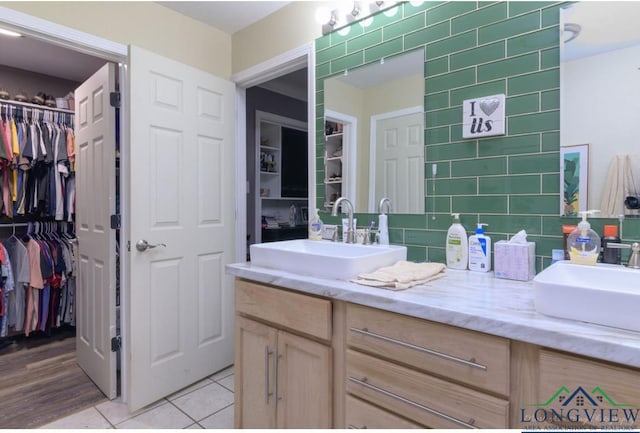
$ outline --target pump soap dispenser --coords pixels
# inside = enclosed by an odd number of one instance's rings
[[[475,234],[470,236],[468,244],[469,246],[469,270],[475,271],[486,272],[491,271],[491,238],[484,234],[483,226],[489,225],[485,223],[478,223]]]
[[[587,216],[594,213],[599,212],[598,210],[580,211],[578,214],[582,216],[582,220],[577,226],[577,228],[570,233],[567,239],[567,247],[571,263],[586,265],[595,265],[599,256],[601,242],[598,234],[591,228],[590,224],[587,220]]]

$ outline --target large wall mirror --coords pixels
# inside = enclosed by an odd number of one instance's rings
[[[640,2],[580,2],[561,9],[560,23],[563,30],[561,41],[561,215],[575,215],[579,210],[600,209],[599,217],[616,217],[621,214],[638,215],[638,196],[640,192],[640,131],[637,126],[640,121],[640,33],[638,25]]]
[[[423,214],[425,198],[424,181],[424,50],[420,49],[383,59],[378,62],[349,70],[340,75],[329,78],[324,82],[324,99],[325,119],[340,126],[340,133],[344,134],[342,153],[342,181],[346,187],[341,192],[354,203],[356,212],[378,213],[378,202],[383,197],[389,197],[392,202],[392,213]]]

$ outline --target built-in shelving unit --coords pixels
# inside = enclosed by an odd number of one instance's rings
[[[344,139],[343,124],[338,122],[328,121],[325,122],[325,142],[324,165],[325,179],[324,177],[325,195],[324,205],[326,209],[331,208],[336,200],[343,195],[344,157]]]
[[[280,234],[275,235],[272,231],[286,227],[287,237],[295,236],[297,227],[300,226],[300,237],[306,236],[306,221],[301,216],[307,214],[308,197],[307,132],[305,123],[270,113],[258,112],[256,118],[256,179],[256,222],[254,240],[259,243],[268,240],[277,240],[281,238]],[[292,205],[295,209],[295,228],[289,224]],[[266,228],[264,220],[269,221]]]

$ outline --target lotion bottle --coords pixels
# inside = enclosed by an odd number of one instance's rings
[[[478,223],[475,233],[469,237],[469,269],[473,271],[487,272],[491,270],[491,238],[484,234],[483,226],[488,225],[484,223]]]
[[[452,269],[457,269],[466,270],[468,262],[468,240],[465,228],[461,225],[458,213],[453,213],[453,223],[448,230],[446,240],[446,266]]]

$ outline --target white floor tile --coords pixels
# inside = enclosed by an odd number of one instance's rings
[[[40,428],[47,429],[108,429],[112,428],[108,421],[97,411],[95,407],[92,407],[76,413],[43,426]]]
[[[212,383],[213,383],[211,379],[207,378],[206,379],[191,385],[173,394],[167,398],[168,400],[172,401],[193,391],[203,387]]]
[[[234,373],[234,367],[233,365],[229,367],[216,373],[209,377],[211,379],[215,381],[217,381],[226,377]]]
[[[231,375],[226,377],[222,379],[217,381],[217,383],[218,383],[233,392],[234,392],[234,376],[233,374]]]
[[[111,424],[116,425],[161,405],[167,401],[165,400],[161,400],[152,404],[133,413],[130,413],[127,404],[122,402],[122,397],[115,398],[116,399],[102,403],[96,406],[96,408]]]
[[[234,399],[234,394],[217,383],[213,383],[205,386],[172,401],[178,408],[195,420],[198,421],[208,416],[233,403]]]
[[[199,422],[205,429],[233,429],[234,425],[234,407],[235,406],[231,405]]]
[[[195,422],[170,403],[165,401],[163,404],[116,425],[116,429],[142,429],[146,428],[167,429],[183,429]]]

